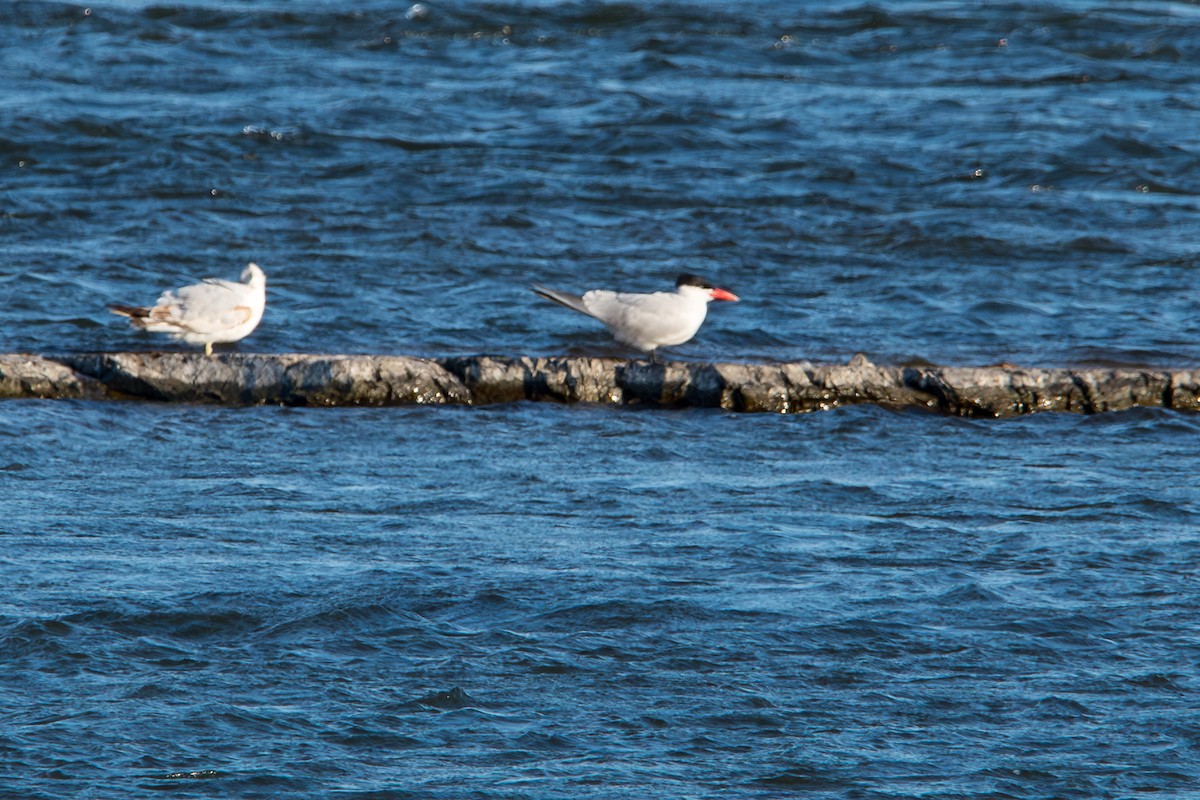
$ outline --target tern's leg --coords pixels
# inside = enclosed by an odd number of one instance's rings
[[[205,345],[205,356],[213,356],[213,343],[208,341]]]

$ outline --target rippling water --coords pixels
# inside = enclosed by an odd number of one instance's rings
[[[1198,495],[1178,480],[1200,422],[1158,410],[1094,418],[1060,415],[989,424],[862,408],[792,418],[700,412],[625,413],[549,406],[348,411],[8,403],[2,406],[5,491],[3,685],[7,722],[0,744],[20,796],[125,796],[162,787],[173,796],[375,796],[600,797],[761,796],[801,791],[818,796],[1180,797],[1197,779],[1196,580]]]
[[[330,411],[7,401],[0,413],[0,792],[14,797],[592,797],[1065,798],[1186,797],[1200,781],[1196,563],[1200,539],[1195,417],[1158,411],[981,422],[860,408],[796,417],[531,406]],[[175,345],[130,331],[104,304],[152,301],[162,288],[258,262],[269,272],[267,316],[243,351],[619,354],[602,329],[533,297],[527,284],[657,290],[684,269],[712,277],[744,298],[716,309],[682,358],[843,360],[860,350],[879,362],[1196,365],[1199,8],[1187,3],[428,3],[421,6],[298,2],[80,5],[0,1],[0,352],[135,349]]]

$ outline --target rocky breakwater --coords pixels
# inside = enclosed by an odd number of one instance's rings
[[[958,367],[876,365],[860,355],[844,366],[803,362],[765,364],[672,362],[664,364],[604,358],[514,358],[478,356],[431,359],[383,355],[222,354],[148,353],[86,353],[49,356],[0,354],[0,398],[62,398],[143,400],[237,405],[272,404],[317,406],[504,403],[530,400],[620,405],[722,408],[737,411],[795,413],[869,402],[891,408],[915,407],[958,416],[1004,417],[1041,411],[1095,413],[1143,406],[1200,411],[1200,370],[1023,368],[1010,366]]]

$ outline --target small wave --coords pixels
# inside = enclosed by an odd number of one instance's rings
[[[423,623],[417,615],[395,609],[386,603],[368,601],[361,604],[352,603],[348,598],[324,608],[295,615],[285,621],[272,624],[262,629],[262,635],[269,638],[291,639],[300,636],[306,637],[318,632],[338,632],[351,635],[359,631],[377,631],[383,629],[396,633],[404,629],[418,631],[431,627],[429,623]]]
[[[1034,716],[1043,719],[1061,719],[1076,720],[1080,718],[1094,717],[1095,715],[1086,705],[1074,699],[1057,696],[1049,696],[1035,700],[1033,712]]]
[[[986,588],[978,583],[973,582],[953,588],[938,597],[938,601],[949,606],[956,606],[962,604],[983,604],[988,605],[1005,603],[1005,598],[997,593]]]
[[[1135,248],[1105,236],[1085,236],[1074,238],[1065,244],[1064,248],[1068,250],[1085,252],[1125,254],[1135,252]]]
[[[249,138],[261,141],[280,142],[288,142],[295,141],[299,135],[296,130],[274,129],[252,125],[245,125],[242,130],[242,135]]]
[[[846,773],[839,769],[810,764],[793,763],[777,771],[772,772],[752,780],[755,785],[793,792],[843,792],[856,783]]]
[[[448,690],[434,692],[412,700],[409,704],[411,706],[444,711],[471,708],[487,708],[485,704],[470,695],[460,687],[454,687]]]
[[[622,629],[647,625],[667,624],[710,619],[714,616],[712,612],[692,602],[675,600],[639,601],[618,600],[607,602],[590,602],[562,607],[541,615],[543,620],[556,626],[566,626],[576,630],[603,630]]]
[[[210,769],[197,770],[174,772],[165,774],[151,775],[145,776],[151,780],[173,781],[198,780],[209,780],[223,778],[230,774],[220,770]]]
[[[198,640],[239,636],[260,626],[261,618],[237,608],[215,609],[200,602],[194,609],[184,610],[168,608],[140,611],[128,608],[118,614],[108,611],[78,615],[71,618],[75,624],[84,625],[102,624],[130,636],[150,637],[168,635],[173,639]]]
[[[1054,316],[1054,313],[1048,310],[1039,309],[1026,304],[1010,301],[988,300],[972,305],[968,310],[969,314],[984,317],[1001,317]]]

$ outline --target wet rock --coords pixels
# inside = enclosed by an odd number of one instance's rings
[[[190,353],[115,353],[70,355],[58,358],[67,366],[104,384],[112,391],[128,397],[177,402],[200,402],[235,405],[271,403],[289,405],[378,405],[470,403],[472,398],[459,381],[434,361],[398,356],[320,356],[293,354],[271,355],[230,354],[213,357]]]
[[[18,354],[0,354],[0,399],[41,398],[65,399],[70,398],[104,398],[108,393],[105,385],[76,372],[70,367],[53,360],[36,355]]]
[[[802,362],[768,364],[651,362],[601,358],[549,358],[478,356],[431,359],[380,355],[224,354],[213,357],[191,352],[161,353],[75,353],[61,356],[0,355],[0,397],[126,399],[225,404],[348,405],[487,404],[526,401],[674,407],[707,407],[750,412],[798,413],[869,402],[889,408],[920,408],[958,416],[1003,417],[1045,411],[1096,413],[1142,406],[1200,410],[1200,371],[991,367],[894,366],[874,364],[860,354],[843,366]]]
[[[588,358],[504,358],[488,356],[445,358],[440,362],[446,369],[461,380],[476,404],[485,404],[534,400],[547,400],[561,402],[620,403],[625,399],[617,380],[617,372],[626,362],[614,359]]]
[[[1200,410],[1200,371],[1176,371],[1168,374],[1168,383],[1164,395],[1164,405],[1181,410]]]

